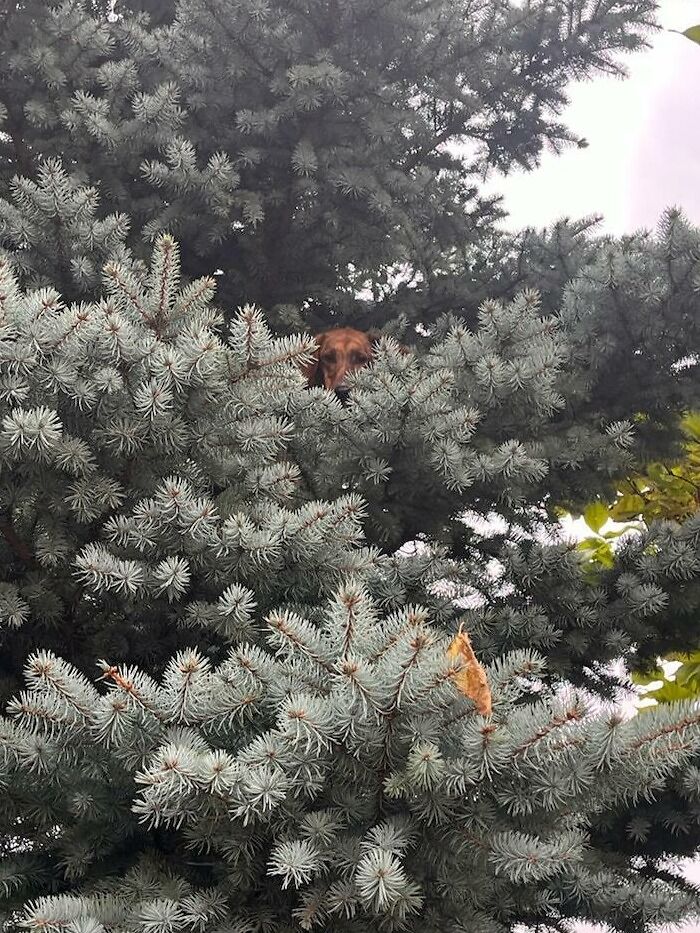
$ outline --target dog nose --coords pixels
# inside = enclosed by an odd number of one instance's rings
[[[335,388],[335,393],[336,395],[343,405],[347,403],[350,394],[350,390],[344,385],[340,385]]]

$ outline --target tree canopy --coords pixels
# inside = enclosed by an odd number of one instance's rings
[[[641,50],[655,21],[652,0],[302,0],[194,0],[44,5],[22,0],[0,6],[0,685],[6,715],[0,721],[0,888],[7,927],[93,933],[287,933],[300,930],[507,933],[519,925],[561,932],[574,919],[600,920],[625,933],[700,915],[698,890],[667,870],[668,860],[696,852],[700,817],[700,709],[692,696],[627,720],[613,703],[630,670],[693,645],[700,605],[700,515],[687,502],[682,514],[655,514],[600,562],[561,537],[558,513],[611,507],[624,483],[655,476],[654,497],[688,452],[684,432],[698,408],[700,231],[671,209],[655,231],[614,238],[597,235],[594,219],[563,220],[550,230],[507,233],[500,201],[481,192],[487,171],[534,167],[544,146],[583,145],[562,122],[569,81],[623,70],[623,53]],[[374,360],[352,376],[349,402],[303,382],[315,330],[339,324],[378,330]],[[494,707],[475,706],[454,638],[466,632],[489,683]]]

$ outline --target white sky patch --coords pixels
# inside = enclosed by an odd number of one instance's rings
[[[567,148],[560,156],[545,151],[539,168],[532,172],[516,171],[505,177],[494,172],[486,186],[487,192],[504,194],[504,205],[509,214],[503,225],[512,231],[526,226],[543,227],[564,217],[579,218],[596,214],[603,215],[601,231],[618,235],[642,228],[654,229],[665,207],[681,206],[692,223],[700,224],[700,187],[697,182],[700,165],[700,123],[697,119],[697,96],[700,85],[700,46],[669,30],[681,30],[700,23],[700,0],[660,0],[658,18],[664,30],[649,37],[652,49],[623,58],[630,76],[625,80],[603,77],[571,85],[564,121],[574,132],[588,139],[588,149]]]

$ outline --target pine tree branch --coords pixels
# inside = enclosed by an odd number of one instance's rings
[[[641,875],[652,880],[660,879],[671,885],[681,891],[696,897],[700,894],[700,888],[697,883],[690,879],[675,874],[662,866],[656,864],[652,866],[646,865],[637,870]]]
[[[700,712],[696,715],[688,715],[678,722],[673,722],[660,728],[652,733],[643,736],[631,744],[630,748],[634,750],[638,750],[656,740],[660,738],[680,733],[691,726],[697,725],[700,721]],[[680,739],[670,747],[674,750],[684,750],[693,746]],[[669,749],[664,748],[662,754]]]
[[[24,137],[23,128],[23,119],[17,108],[6,99],[0,99],[7,112],[7,120],[4,127],[9,135],[14,153],[16,173],[30,178],[33,173],[33,157]]]
[[[31,566],[36,565],[36,560],[34,555],[30,548],[16,532],[10,519],[6,516],[0,516],[0,532],[11,549],[17,557],[25,563]]]

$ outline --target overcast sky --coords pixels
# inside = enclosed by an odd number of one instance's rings
[[[517,172],[505,178],[495,176],[490,179],[488,189],[503,192],[509,216],[507,228],[548,225],[564,216],[575,218],[601,213],[605,218],[602,229],[613,234],[629,233],[641,227],[654,228],[664,208],[679,204],[693,222],[700,226],[700,126],[698,101],[700,94],[700,46],[667,29],[681,30],[700,23],[700,0],[660,0],[660,21],[665,30],[651,36],[652,49],[627,57],[628,79],[599,78],[572,86],[565,123],[589,141],[588,149],[569,148],[560,156],[544,153],[540,168],[530,173]]]

